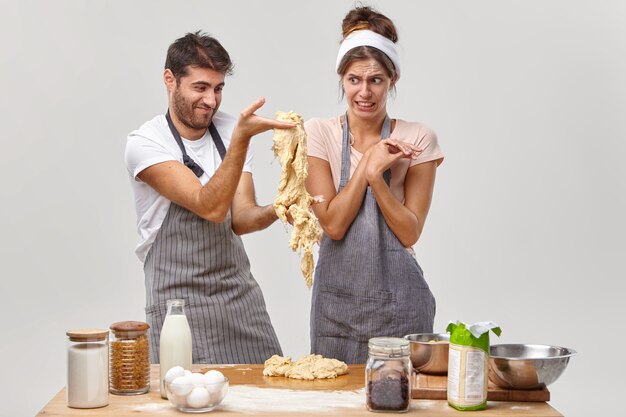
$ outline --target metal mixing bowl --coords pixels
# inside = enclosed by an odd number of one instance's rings
[[[413,367],[418,371],[427,374],[446,375],[448,368],[449,334],[445,333],[420,333],[416,334],[410,334],[403,337],[410,341],[410,357]]]
[[[540,389],[556,381],[566,368],[570,358],[576,354],[575,350],[562,347],[531,344],[500,344],[490,346],[489,369],[489,379],[499,387],[510,389]]]

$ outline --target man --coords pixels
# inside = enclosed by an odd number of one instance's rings
[[[128,136],[125,156],[134,194],[141,242],[135,251],[144,265],[147,298],[146,315],[151,328],[152,359],[159,362],[159,336],[166,312],[166,299],[181,298],[186,301],[186,313],[192,331],[193,363],[261,363],[274,354],[282,354],[277,338],[267,313],[262,293],[251,273],[248,259],[239,235],[266,228],[278,218],[272,206],[257,207],[251,171],[252,153],[248,146],[252,136],[273,128],[292,128],[292,124],[260,117],[254,114],[265,102],[261,98],[244,110],[238,120],[218,110],[221,101],[225,76],[232,72],[232,64],[228,54],[217,40],[199,31],[178,39],[169,47],[165,64],[164,79],[168,94],[168,113],[150,120]]]

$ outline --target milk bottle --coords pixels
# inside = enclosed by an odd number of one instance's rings
[[[187,370],[191,370],[192,362],[192,341],[190,328],[184,310],[184,300],[180,299],[167,300],[167,314],[161,331],[159,351],[160,363],[160,392],[162,398],[167,398],[164,383],[164,379],[165,375],[170,368],[176,366],[181,366]]]

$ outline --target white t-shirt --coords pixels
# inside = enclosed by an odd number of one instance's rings
[[[176,160],[182,163],[182,153],[169,128],[165,115],[159,115],[144,124],[138,129],[130,133],[127,139],[125,158],[127,168],[131,181],[137,217],[137,226],[140,237],[140,241],[136,249],[137,256],[143,262],[158,232],[169,209],[171,202],[137,177],[140,172],[151,166],[165,161]],[[208,130],[202,139],[192,141],[182,138],[187,154],[206,172],[198,179],[203,186],[208,182],[218,168],[221,162],[221,158]],[[213,118],[213,122],[220,135],[226,149],[228,149],[233,131],[237,121],[235,117],[217,110]],[[250,144],[242,171],[252,172],[253,149]]]

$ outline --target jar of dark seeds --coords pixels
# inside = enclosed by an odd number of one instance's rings
[[[368,349],[368,360],[366,366],[366,403],[368,411],[379,412],[405,412],[409,410],[411,394],[410,381],[412,366],[410,360],[410,352],[409,341],[401,338],[376,337],[369,340]]]
[[[111,393],[121,395],[133,395],[147,393],[150,387],[150,353],[148,334],[149,325],[143,322],[133,321],[125,321],[112,324],[110,328],[112,335],[110,346],[110,370],[109,375],[110,383],[109,387]]]

